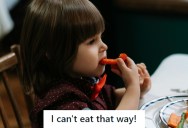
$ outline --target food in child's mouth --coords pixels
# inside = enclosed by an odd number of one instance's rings
[[[117,64],[117,60],[115,59],[111,59],[105,58],[101,60],[100,63],[101,64],[115,65]],[[119,58],[122,58],[125,62],[127,58],[127,55],[124,53],[121,53],[119,56]]]

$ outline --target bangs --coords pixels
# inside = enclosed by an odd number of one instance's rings
[[[67,9],[66,13],[68,13],[64,15],[69,16],[66,18],[62,20],[66,21],[64,20],[67,19],[67,24],[66,24],[68,28],[65,30],[71,30],[70,33],[66,33],[70,36],[69,37],[75,38],[75,42],[74,40],[73,43],[80,43],[93,36],[97,34],[102,33],[104,32],[105,28],[104,20],[102,16],[96,7],[90,2],[83,0],[81,4],[82,6],[79,6],[79,5],[77,2],[78,6],[74,7],[74,9],[70,7],[70,9]],[[85,5],[84,7],[83,5],[84,3]]]

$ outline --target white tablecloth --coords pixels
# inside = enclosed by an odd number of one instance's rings
[[[151,76],[152,83],[152,87],[148,94],[146,94],[144,98],[141,101],[141,105],[142,105],[147,102],[152,100],[153,99],[165,96],[178,95],[185,94],[183,95],[188,94],[188,54],[184,54],[176,53],[178,54],[173,54],[165,58],[160,64],[156,70]]]

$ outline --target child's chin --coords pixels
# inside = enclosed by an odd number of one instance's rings
[[[102,68],[101,66],[99,70],[98,68],[98,73],[95,75],[99,77],[100,76],[104,74],[105,70],[105,66],[102,66]]]

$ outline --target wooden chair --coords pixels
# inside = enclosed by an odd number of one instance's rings
[[[19,107],[20,103],[16,100],[16,96],[14,91],[19,89],[20,87],[20,91],[23,92],[23,89],[21,85],[21,82],[17,82],[19,83],[15,85],[15,84],[13,85],[14,81],[11,84],[10,79],[10,71],[15,77],[15,74],[17,79],[15,80],[20,81],[19,72],[17,71],[21,69],[20,52],[20,46],[16,44],[11,46],[11,52],[1,57],[0,58],[0,79],[2,82],[4,86],[4,90],[5,90],[9,100],[12,107],[13,112],[15,116],[15,119],[17,123],[17,126],[15,126],[19,128],[23,128],[27,127],[24,124],[23,119],[23,115],[22,110],[23,112],[23,106]],[[12,123],[10,119],[7,115],[5,103],[2,103],[6,100],[2,98],[4,93],[1,91],[0,93],[0,117],[4,126],[4,128],[10,128]],[[33,104],[33,102],[32,97],[23,93],[24,94],[19,94],[19,97],[22,97],[24,102],[25,102],[25,108],[24,108],[26,111],[28,115],[30,110]],[[29,128],[30,126],[30,120],[28,126]],[[13,86],[14,86],[17,86],[13,88]],[[27,115],[28,121],[29,119]],[[10,113],[9,111],[8,113]],[[2,92],[2,95],[1,93]]]

